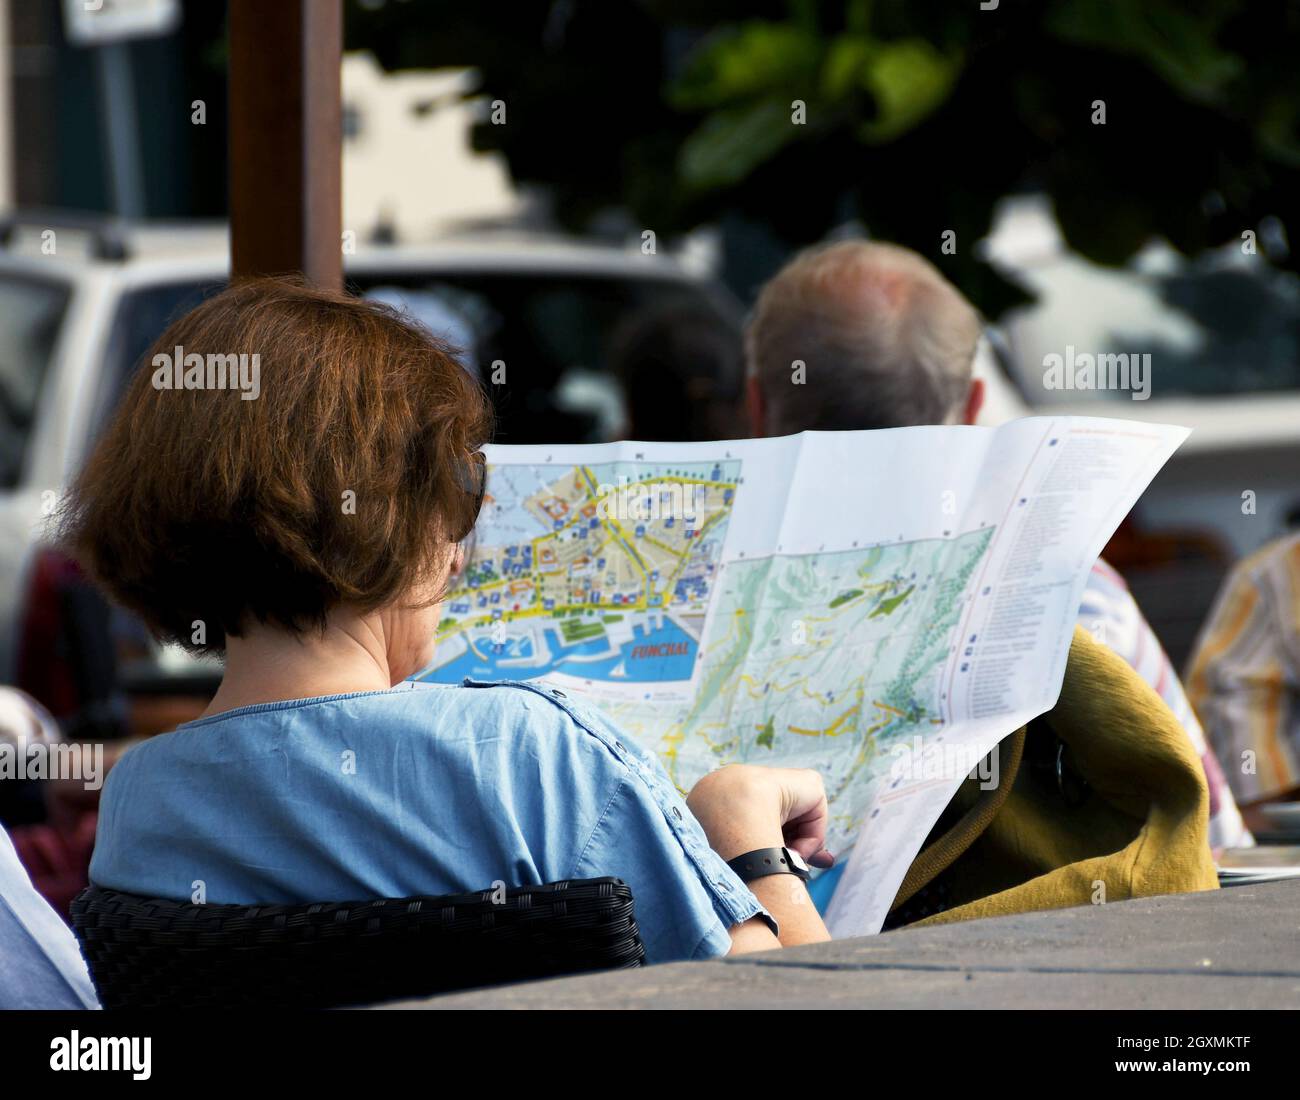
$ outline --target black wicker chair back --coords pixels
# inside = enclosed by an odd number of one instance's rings
[[[631,891],[620,879],[602,878],[444,896],[296,905],[196,905],[144,898],[92,886],[74,899],[71,918],[104,1008],[233,1007],[323,1008],[365,1004],[567,974],[644,965],[644,952],[635,919]]]

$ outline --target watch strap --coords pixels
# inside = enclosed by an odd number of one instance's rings
[[[784,847],[776,847],[754,850],[727,861],[728,865],[745,884],[760,878],[775,874],[792,874],[807,882],[810,876],[807,866],[799,855]]]

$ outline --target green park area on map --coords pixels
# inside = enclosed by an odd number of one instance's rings
[[[631,702],[604,705],[621,725],[661,755],[679,787],[686,789],[703,774],[725,763],[746,762],[817,768],[825,777],[833,818],[832,833],[841,840],[854,836],[869,790],[891,758],[882,752],[893,742],[932,732],[946,721],[943,675],[950,658],[971,578],[991,543],[992,527],[960,535],[832,552],[728,562],[723,570],[692,697],[678,707]]]

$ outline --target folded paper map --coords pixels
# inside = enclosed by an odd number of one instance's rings
[[[708,771],[735,762],[814,768],[823,773],[832,815],[827,845],[846,864],[826,915],[834,936],[878,932],[904,873],[959,784],[1005,735],[1055,705],[1086,576],[1109,537],[1188,431],[1176,427],[1097,418],[1024,418],[995,429],[957,426],[823,433],[739,442],[489,447],[487,493],[468,562],[444,606],[435,662],[421,678],[541,680],[587,699],[660,759],[683,792]]]

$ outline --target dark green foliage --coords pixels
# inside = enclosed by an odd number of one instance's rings
[[[1069,245],[1099,263],[1122,264],[1150,236],[1163,236],[1188,255],[1236,239],[1270,215],[1295,232],[1300,178],[1300,2],[1283,0],[1001,0],[995,11],[981,11],[978,0],[880,0],[752,2],[733,0],[564,0],[483,5],[428,0],[349,10],[348,47],[373,49],[386,67],[476,66],[482,93],[508,104],[507,126],[479,125],[475,146],[503,152],[518,183],[544,185],[562,225],[582,231],[602,212],[621,209],[662,238],[712,220],[761,227],[784,248],[802,246],[853,218],[877,236],[910,245],[933,259],[988,313],[996,315],[1019,294],[977,259],[973,246],[987,231],[999,197],[1033,187],[1050,193]],[[944,230],[957,233],[956,255],[939,252]],[[806,103],[806,125],[791,124],[793,100]],[[1106,125],[1091,121],[1096,100],[1105,101]],[[1295,251],[1272,258],[1294,270]]]

